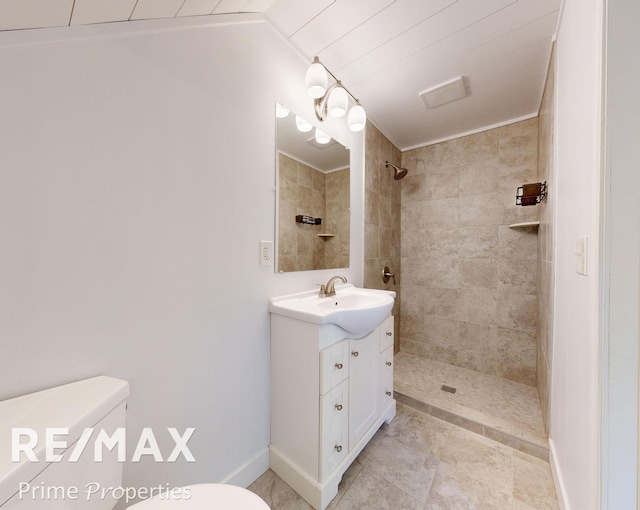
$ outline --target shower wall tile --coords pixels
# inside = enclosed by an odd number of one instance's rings
[[[547,80],[543,94],[538,121],[538,166],[539,180],[547,183],[548,194],[546,199],[538,207],[540,225],[538,231],[539,242],[537,255],[539,266],[538,310],[537,347],[537,387],[545,428],[548,432],[549,426],[549,412],[550,372],[553,338],[553,288],[554,284],[553,235],[554,195],[555,191],[554,144],[554,102],[555,48],[552,48]]]
[[[509,155],[524,152],[538,150],[538,118],[533,118],[528,120],[508,125],[497,129],[499,136],[499,146],[501,155]]]
[[[365,195],[365,223],[378,226],[380,225],[379,219],[380,215],[380,197],[378,193],[372,191],[368,191]]]
[[[385,167],[385,161],[401,166],[401,152],[370,123],[368,123],[365,132],[365,232],[364,247],[365,257],[364,286],[370,288],[392,290],[396,291],[396,302],[394,308],[396,340],[395,351],[399,351],[402,295],[401,288],[401,244],[407,237],[400,229],[402,218],[408,214],[416,218],[422,216],[413,209],[407,211],[401,210],[401,181],[393,180],[394,170]],[[415,258],[424,257],[420,249],[424,244],[417,233],[408,237],[414,242],[412,248]],[[385,284],[382,278],[383,266],[389,266],[391,272],[396,273],[396,284],[391,280]],[[419,179],[414,182],[416,196],[424,195],[424,181],[420,184]],[[410,176],[415,178],[417,173],[412,171]],[[409,247],[413,244],[407,241]]]
[[[432,200],[456,197],[459,195],[460,178],[458,168],[449,166],[435,167],[432,166],[427,168],[426,176],[425,189],[426,198]]]
[[[459,342],[459,350],[465,352],[472,354],[477,358],[487,358],[495,361],[495,354],[498,347],[498,328],[495,326],[461,321],[460,323]]]
[[[538,303],[535,295],[530,295],[507,293],[499,293],[497,297],[497,323],[501,328],[515,329],[535,332],[537,327],[537,309]]]
[[[448,289],[458,288],[458,283],[459,259],[427,259],[421,262],[422,271],[424,275],[423,279],[417,279],[411,281],[423,281],[428,287]]]
[[[462,321],[491,325],[497,325],[497,310],[498,302],[496,293],[492,291],[460,289],[458,303],[458,316]]]
[[[401,238],[402,278],[412,286],[411,295],[405,294],[401,303],[401,314],[411,313],[411,327],[403,328],[400,343],[403,351],[531,385],[537,384],[536,359],[537,300],[539,281],[549,298],[548,267],[538,264],[538,237],[534,229],[515,230],[508,227],[510,223],[537,219],[539,208],[515,206],[516,187],[528,182],[536,182],[538,178],[538,126],[536,118],[496,129],[408,151],[402,154],[402,166],[409,169],[410,176],[402,181]],[[424,300],[415,304],[418,295]]]
[[[494,259],[460,259],[458,271],[458,288],[463,289],[490,290],[497,290],[498,286],[498,261]]]
[[[534,260],[515,260],[504,259],[499,261],[498,268],[498,275],[499,281],[498,290],[503,293],[527,294],[534,295],[537,293],[538,281],[538,263]]]
[[[458,239],[458,255],[462,258],[497,258],[498,248],[498,226],[481,226],[479,227],[461,227],[457,229]]]
[[[403,203],[423,201],[427,199],[426,182],[427,178],[425,174],[420,175],[407,175],[402,181],[401,189],[402,189],[401,199]],[[392,175],[394,171],[391,167],[386,170]]]
[[[536,353],[537,349],[535,333],[529,332],[500,328],[498,334],[498,360],[497,367],[499,376],[505,378],[512,379],[516,377],[526,382],[526,384],[535,385],[536,381]]]
[[[537,260],[538,233],[534,227],[513,229],[503,225],[498,227],[498,255],[500,259]]]
[[[465,196],[492,193],[498,192],[499,177],[498,179],[498,161],[494,164],[484,167],[480,165],[471,166],[460,170],[459,177],[459,192],[460,196]]]
[[[426,311],[425,309],[427,290],[424,286],[415,285],[410,282],[405,282],[402,286],[401,293],[402,300],[404,304],[402,312],[411,315],[424,315]]]
[[[425,224],[430,227],[445,226],[455,227],[458,225],[459,211],[459,197],[434,200],[429,200],[425,202],[424,214],[425,216]]]
[[[400,330],[400,336],[407,339],[424,341],[423,330],[424,332],[424,322],[425,316],[421,314],[414,315],[403,313]]]
[[[507,177],[515,175],[517,176],[526,175],[536,178],[538,171],[538,153],[536,149],[520,152],[515,152],[501,153],[499,161],[499,173],[501,180],[506,180]]]
[[[420,231],[407,231],[403,230],[400,235],[400,243],[402,248],[401,251],[408,255],[413,256],[411,257],[425,258],[426,256],[425,233]]]
[[[426,212],[427,208],[425,200],[422,202],[417,202],[403,203],[401,210],[401,224],[403,225],[402,232],[408,231],[409,232],[420,232],[425,230],[427,223]]]
[[[499,194],[495,192],[475,195],[464,197],[460,197],[460,205],[459,218],[461,226],[497,225],[500,224],[502,216],[502,206]]]
[[[461,322],[453,319],[443,318],[429,315],[424,317],[424,333],[423,337],[427,343],[446,348],[456,348],[459,342]]]
[[[423,312],[428,315],[433,315],[446,318],[458,318],[459,302],[459,289],[448,289],[426,288],[424,292],[424,303]]]
[[[457,228],[444,228],[434,227],[426,230],[424,234],[425,256],[429,258],[451,258],[456,257],[459,250],[458,246],[460,237]]]

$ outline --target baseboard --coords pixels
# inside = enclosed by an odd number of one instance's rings
[[[571,510],[568,500],[561,472],[557,464],[557,456],[554,443],[552,439],[549,439],[549,462],[557,495],[559,506],[561,510]]]
[[[269,469],[269,449],[266,448],[239,468],[233,473],[221,482],[222,483],[238,486],[245,488],[247,487]]]

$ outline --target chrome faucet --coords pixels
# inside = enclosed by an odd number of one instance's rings
[[[347,278],[341,275],[337,275],[330,278],[326,285],[321,285],[319,293],[320,297],[330,297],[336,295],[335,286],[335,281],[340,280],[344,283],[347,283]]]

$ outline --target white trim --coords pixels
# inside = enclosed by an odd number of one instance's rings
[[[401,148],[399,149],[403,152],[444,142],[490,130],[534,118],[538,116],[538,111],[519,117],[500,122],[457,134],[426,142],[422,144]]]
[[[221,483],[229,484],[246,488],[269,469],[269,448],[264,448],[260,453],[241,466],[234,472],[224,479]]]
[[[235,13],[204,16],[193,16],[174,18],[165,18],[92,24],[51,27],[40,29],[14,30],[0,32],[0,50],[74,43],[93,40],[106,40],[125,37],[137,37],[152,34],[197,29],[216,28],[228,26],[265,23],[271,25],[266,16],[258,13]]]
[[[557,464],[557,455],[554,443],[552,439],[549,439],[549,462],[556,491],[559,506],[561,510],[571,510],[566,493],[566,491],[561,473]]]

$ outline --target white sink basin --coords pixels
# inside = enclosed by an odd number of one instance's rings
[[[317,290],[271,298],[269,304],[269,312],[316,324],[334,324],[352,334],[363,334],[372,331],[388,317],[394,305],[395,292],[381,290],[358,288],[350,284],[336,286],[336,295],[329,297],[320,297]]]

